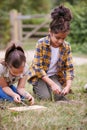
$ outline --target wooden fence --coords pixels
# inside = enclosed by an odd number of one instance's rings
[[[39,35],[39,36],[41,35],[45,35],[43,36],[47,35],[47,31],[40,31],[41,28],[49,28],[48,23],[50,18],[49,15],[43,15],[39,14],[35,15],[22,15],[22,14],[17,12],[16,10],[12,10],[10,13],[10,17],[11,29],[11,36],[12,38],[10,39],[14,40],[18,40],[23,41],[29,38],[29,37]],[[44,21],[42,23],[38,24],[33,24],[27,23],[29,24],[24,24],[23,21],[33,19],[41,19],[39,18],[44,18]],[[24,29],[26,29],[29,31],[24,31]]]

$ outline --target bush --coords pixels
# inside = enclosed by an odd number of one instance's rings
[[[9,19],[1,19],[0,22],[0,49],[2,49],[6,46],[8,41],[10,40],[10,26]]]
[[[87,13],[87,7],[86,7],[84,2],[81,2],[77,5],[75,5],[73,6],[67,3],[65,5],[69,7],[71,10],[73,14],[73,19],[71,25],[71,31],[69,37],[70,42],[73,44],[79,44],[83,45],[81,44],[87,45],[83,43],[87,43],[87,15],[86,17]]]

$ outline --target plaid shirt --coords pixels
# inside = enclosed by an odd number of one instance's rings
[[[28,81],[33,85],[37,84],[38,82],[38,78],[42,78],[43,76],[47,75],[47,73],[50,63],[51,59],[51,55],[50,40],[50,36],[46,36],[48,37],[45,37],[39,40],[36,46],[36,49],[33,61],[31,67],[30,65],[29,74]],[[59,47],[59,56],[58,60],[57,69],[58,80],[63,86],[64,84],[64,82],[65,84],[67,80],[72,80],[74,76],[74,70],[73,66],[72,57],[70,46],[67,42],[63,41],[65,42]]]

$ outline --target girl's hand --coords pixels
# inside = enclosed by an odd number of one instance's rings
[[[30,94],[27,92],[25,92],[24,97],[29,100],[31,106],[32,105],[34,104],[34,97]]]
[[[69,93],[70,89],[71,88],[66,86],[62,91],[61,95],[62,94],[65,95]]]
[[[54,93],[59,94],[61,94],[61,90],[60,86],[59,86],[51,79],[46,75],[47,76],[43,76],[42,79],[44,81],[50,86]]]
[[[15,102],[20,103],[21,101],[21,99],[19,95],[18,94],[14,94],[13,98]]]
[[[34,104],[34,97],[30,95],[29,96],[27,99],[29,100],[31,106],[32,105]]]
[[[54,93],[59,94],[61,94],[61,90],[59,86],[57,84],[53,84],[51,87],[51,89],[52,89]]]

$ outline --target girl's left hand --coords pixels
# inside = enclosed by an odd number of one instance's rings
[[[62,91],[61,94],[66,95],[69,93],[70,89],[70,88],[66,86]]]
[[[27,93],[26,95],[26,99],[28,99],[30,103],[30,105],[33,105],[34,103],[34,98],[31,94]]]

